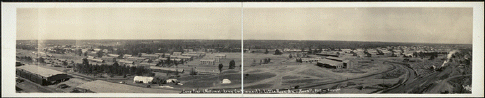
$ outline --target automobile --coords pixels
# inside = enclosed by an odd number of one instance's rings
[[[57,86],[57,88],[61,88],[62,89],[70,87],[69,86],[65,84],[61,84]]]
[[[16,78],[16,83],[20,83],[25,81],[22,79]]]
[[[118,82],[121,84],[122,84],[126,83],[123,81]]]

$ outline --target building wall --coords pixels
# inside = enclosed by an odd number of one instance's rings
[[[20,70],[17,69],[16,72],[17,75],[21,77],[29,80],[33,82],[44,86],[47,85],[48,85],[48,84],[47,80],[42,78],[42,76],[32,73],[26,71]]]
[[[56,74],[58,75],[54,75],[52,76],[47,78],[47,81],[56,81],[70,78],[71,77],[66,74]]]

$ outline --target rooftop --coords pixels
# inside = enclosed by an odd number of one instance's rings
[[[317,62],[319,63],[328,64],[334,66],[339,65],[344,63],[332,60],[326,59],[322,59]]]
[[[63,72],[51,69],[49,69],[41,67],[34,65],[25,65],[23,66],[18,66],[17,69],[22,69],[27,71],[33,73],[40,75],[44,77],[48,77],[59,74],[66,74]]]
[[[213,59],[202,59],[199,61],[216,61]]]

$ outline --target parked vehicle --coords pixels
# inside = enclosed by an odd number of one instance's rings
[[[65,84],[61,84],[57,86],[57,88],[61,88],[62,89],[70,87],[69,86]]]

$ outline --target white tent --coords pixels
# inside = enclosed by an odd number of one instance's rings
[[[167,78],[166,83],[175,83],[179,81],[176,79],[168,79]]]
[[[230,84],[232,82],[228,79],[223,79],[222,82],[222,84]]]
[[[154,78],[152,77],[137,76],[136,76],[134,78],[134,82],[150,83],[152,83],[152,82]]]

